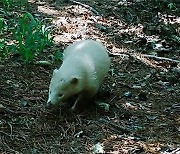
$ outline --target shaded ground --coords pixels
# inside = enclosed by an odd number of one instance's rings
[[[161,1],[157,2],[153,1],[97,1],[82,1],[82,4],[86,4],[93,7],[93,9],[73,3],[67,3],[60,1],[45,1],[37,2],[33,0],[29,2],[31,13],[39,19],[44,19],[47,25],[55,25],[54,35],[55,47],[46,50],[38,60],[48,60],[48,56],[60,48],[61,52],[70,43],[80,39],[89,38],[101,40],[107,47],[110,53],[112,64],[108,75],[95,101],[110,104],[109,109],[100,108],[98,105],[92,107],[77,115],[70,113],[66,107],[62,107],[56,112],[49,111],[45,108],[48,92],[49,83],[53,69],[60,66],[54,63],[52,66],[41,66],[33,64],[25,65],[15,56],[0,60],[0,138],[0,153],[92,153],[94,145],[98,143],[101,145],[106,153],[176,153],[180,152],[180,95],[180,67],[177,61],[180,60],[180,21],[179,2],[175,3],[177,8],[172,11],[168,8],[167,3]],[[150,54],[157,56],[170,58],[170,60],[159,60],[145,57]],[[96,16],[98,11],[103,17]],[[178,60],[173,63],[172,59]]]

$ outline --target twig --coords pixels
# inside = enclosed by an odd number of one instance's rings
[[[129,129],[118,125],[112,122],[102,118],[98,121],[101,123],[105,124],[105,126],[111,129],[113,129],[119,133],[121,134],[125,133],[129,133],[131,131]]]
[[[175,63],[180,63],[180,61],[178,60],[176,60],[164,57],[159,57],[152,55],[142,54],[143,57],[147,58],[151,58],[157,60],[162,60],[169,61]]]
[[[11,140],[13,140],[13,136],[12,138],[13,134],[13,129],[12,125],[8,122],[8,124],[10,127],[10,136]]]
[[[10,147],[6,142],[3,142],[6,147],[12,152],[9,153],[13,153],[18,154],[21,153],[11,148]],[[2,133],[2,132],[1,131],[1,133]]]
[[[127,55],[131,57],[137,57],[137,56],[140,57],[141,56],[145,58],[151,58],[156,60],[160,60],[158,61],[162,60],[169,61],[173,63],[180,63],[180,61],[178,60],[176,60],[164,57],[160,57],[152,55],[142,54],[140,54],[140,56],[137,55],[139,54],[132,54],[134,53],[131,54],[126,52],[114,53],[110,52],[108,53],[112,56],[116,56]]]
[[[5,136],[11,137],[11,135],[9,135],[9,134],[2,131],[0,131],[0,134],[7,135]]]
[[[6,107],[1,104],[0,105],[0,114],[3,113],[9,113],[18,115],[22,114],[26,114],[36,116],[36,114],[28,112],[22,111],[14,111]]]
[[[86,8],[87,9],[88,9],[93,12],[96,16],[102,16],[97,10],[90,6],[82,3],[74,0],[70,0],[71,3],[72,1],[72,3],[80,5]]]
[[[115,100],[117,96],[115,96],[109,101],[108,105],[109,104]]]

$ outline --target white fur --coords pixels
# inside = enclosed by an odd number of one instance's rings
[[[102,43],[91,40],[84,40],[75,43],[71,45],[64,51],[63,62],[61,66],[58,70],[54,70],[49,89],[49,94],[48,103],[46,104],[57,105],[61,103],[61,102],[66,100],[72,96],[76,94],[78,94],[79,95],[73,107],[73,109],[75,109],[77,104],[81,101],[81,100],[85,94],[87,98],[91,98],[94,97],[98,90],[105,76],[108,72],[110,64],[110,60],[106,50]],[[63,95],[62,97],[57,96],[60,94],[64,94]]]

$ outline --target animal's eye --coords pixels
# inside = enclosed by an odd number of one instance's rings
[[[57,96],[62,97],[63,95],[63,93],[61,93]]]

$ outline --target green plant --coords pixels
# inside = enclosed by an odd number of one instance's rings
[[[57,61],[61,60],[62,62],[63,58],[63,54],[62,51],[57,51],[54,56],[54,60]]]
[[[174,3],[170,3],[169,2],[168,7],[171,11],[173,11],[177,9],[176,7],[176,4]]]
[[[35,55],[41,54],[44,48],[48,46],[52,45],[53,40],[51,36],[50,38],[50,30],[43,25],[42,25],[40,21],[35,19],[30,13],[25,13],[22,18],[20,18],[14,32],[15,39],[17,40],[17,50],[25,61],[28,62],[32,61]]]
[[[7,8],[8,9],[12,7],[13,5],[13,0],[1,0],[2,6],[3,8]]]
[[[3,38],[3,36],[5,29],[4,18],[0,18],[0,57],[6,57],[8,53],[8,46],[7,46],[5,38]]]
[[[2,31],[4,26],[4,19],[2,18],[0,18],[0,35]]]
[[[1,5],[3,9],[8,10],[13,9],[17,7],[21,8],[22,7],[27,6],[28,2],[27,0],[1,0],[0,3],[0,7]]]
[[[0,39],[0,57],[6,57],[7,56],[9,52],[9,48],[6,43],[4,39]]]

